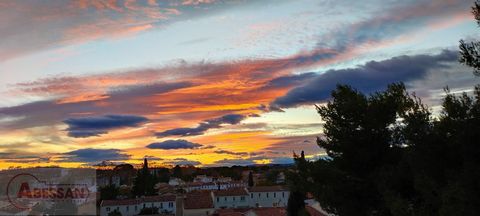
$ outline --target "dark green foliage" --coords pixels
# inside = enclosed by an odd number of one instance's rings
[[[242,167],[237,166],[233,166],[231,167],[221,167],[215,168],[217,171],[219,176],[227,177],[231,177],[234,180],[240,180],[242,176],[241,177]]]
[[[350,87],[340,85],[332,94],[333,100],[323,107],[317,107],[319,113],[325,122],[323,138],[318,138],[318,145],[326,150],[328,159],[309,162],[295,155],[296,173],[287,175],[289,182],[293,187],[292,192],[312,192],[314,196],[328,211],[342,215],[478,215],[480,211],[480,130],[480,87],[476,86],[473,97],[464,94],[456,96],[447,92],[442,105],[443,109],[439,117],[435,119],[419,99],[407,93],[403,84],[392,84],[384,91],[368,96],[358,92]]]
[[[249,187],[253,187],[255,184],[254,185],[253,175],[252,171],[250,171],[248,177],[248,185]]]
[[[147,208],[140,209],[142,210],[140,212],[139,215],[158,215],[159,213],[159,211],[157,207],[149,207]]]
[[[159,182],[168,183],[170,179],[170,173],[168,168],[157,168],[157,178]]]
[[[280,171],[276,169],[271,169],[265,173],[265,179],[266,177],[264,184],[269,185],[276,185],[277,180],[280,173]]]
[[[122,215],[116,208],[115,210],[109,213],[108,212],[108,216],[122,216]]]
[[[154,188],[155,184],[159,182],[156,176],[151,174],[149,170],[148,169],[148,165],[146,160],[145,160],[143,168],[137,171],[137,174],[134,180],[133,185],[133,191],[132,191],[135,196],[154,195],[158,193],[156,192]]]
[[[177,165],[173,168],[173,172],[172,176],[177,178],[181,178],[183,177],[182,172],[182,170],[180,166],[178,165]]]
[[[459,61],[464,64],[473,68],[476,75],[480,75],[480,41],[466,42],[464,40],[460,40],[460,44],[459,46],[461,55]],[[477,0],[472,8],[472,12],[476,20],[478,25],[480,26],[480,1]]]
[[[297,216],[308,215],[305,210],[305,203],[304,201],[306,197],[306,191],[308,191],[307,185],[308,175],[307,166],[307,162],[304,156],[304,152],[302,150],[301,156],[294,155],[295,164],[295,168],[296,168],[294,172],[287,172],[288,183],[290,191],[290,195],[288,200],[287,209],[288,216]]]
[[[292,192],[291,192],[290,196],[289,196],[287,208],[288,216],[298,216],[307,215],[305,212],[305,205],[304,201],[305,197],[303,194],[303,193],[296,191]]]
[[[103,200],[111,200],[116,199],[116,198],[119,193],[119,188],[114,185],[110,185],[102,187],[99,190],[101,195],[100,199]]]

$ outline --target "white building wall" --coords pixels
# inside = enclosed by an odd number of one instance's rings
[[[249,202],[248,195],[243,195],[245,196],[218,196],[214,197],[214,205],[216,209],[225,208],[232,208],[247,207],[249,206]]]
[[[173,214],[175,214],[176,210],[176,206],[174,201],[170,201],[172,202],[146,202],[144,203],[146,208],[155,207],[157,207],[159,212],[160,213],[167,212]],[[143,206],[142,207],[143,209]]]
[[[108,216],[109,213],[115,211],[113,210],[118,210],[122,215],[123,216],[129,216],[138,215],[143,208],[157,207],[159,209],[159,213],[166,211],[172,214],[176,214],[176,206],[174,201],[170,202],[148,202],[142,203],[135,205],[130,205],[108,206],[102,206],[100,210],[100,215],[103,216]]]
[[[109,213],[114,211],[117,210],[121,213],[122,216],[130,216],[137,215],[140,213],[141,207],[140,205],[121,205],[117,206],[105,206],[101,207],[100,214],[102,216],[108,216]]]
[[[278,191],[274,192],[249,192],[250,197],[250,206],[253,207],[286,207],[288,202],[289,194],[290,196],[289,191]]]

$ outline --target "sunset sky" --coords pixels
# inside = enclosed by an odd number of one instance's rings
[[[57,165],[71,167],[95,165],[103,161],[140,164],[145,156],[156,165],[190,164],[198,166],[224,166],[292,162],[292,152],[304,151],[309,159],[325,155],[314,140],[322,134],[322,120],[315,111],[314,104],[325,104],[337,83],[349,84],[365,93],[383,90],[389,83],[401,81],[435,112],[441,102],[444,87],[448,85],[452,92],[471,91],[477,81],[470,68],[458,64],[458,40],[477,38],[479,30],[470,12],[473,1],[459,0],[344,0],[276,0],[266,1],[232,0],[95,0],[63,1],[12,0],[0,2],[0,169],[15,166]]]

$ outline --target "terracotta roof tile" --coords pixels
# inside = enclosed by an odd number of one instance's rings
[[[217,196],[248,196],[248,195],[247,191],[243,188],[232,188],[234,189],[221,190],[213,191],[214,195]]]
[[[289,190],[282,186],[255,186],[248,189],[249,192],[268,192],[283,191],[287,191]]]
[[[146,202],[165,202],[174,201],[176,200],[176,196],[174,195],[165,195],[161,196],[153,196],[145,197],[142,199]]]
[[[123,200],[104,200],[101,202],[101,206],[113,206],[130,205],[135,205],[140,203],[140,200],[138,199],[127,199]]]
[[[285,216],[287,215],[287,211],[285,208],[273,207],[271,208],[257,208],[253,209],[257,216]]]
[[[241,216],[246,215],[247,212],[253,212],[258,216],[286,216],[288,211],[284,208],[278,207],[266,207],[264,208],[247,208],[219,209],[215,211],[214,216]]]
[[[214,207],[212,198],[211,193],[210,191],[197,191],[199,192],[195,192],[187,194],[186,193],[186,197],[184,200],[184,209],[201,209],[212,208]]]

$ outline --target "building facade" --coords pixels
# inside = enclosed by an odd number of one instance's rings
[[[122,216],[129,216],[138,215],[142,209],[147,208],[151,208],[153,207],[158,208],[159,213],[175,215],[176,213],[176,195],[165,195],[161,196],[155,196],[139,198],[135,199],[115,200],[103,200],[100,205],[100,216],[108,216],[108,214],[114,211],[120,212]]]
[[[256,186],[248,189],[249,195],[250,207],[287,207],[288,200],[290,193],[285,187],[281,186]]]
[[[235,189],[225,190],[221,190],[213,191],[213,196],[215,209],[226,208],[242,208],[249,207],[249,202],[248,195],[249,195],[245,188],[237,188]]]

